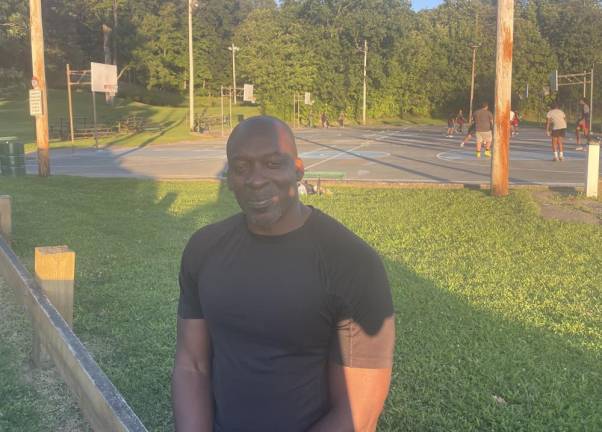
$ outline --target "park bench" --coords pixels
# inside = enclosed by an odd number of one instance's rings
[[[84,128],[75,129],[74,134],[74,138],[90,138],[95,136],[95,127],[88,127]],[[116,133],[115,127],[109,127],[105,125],[99,125],[96,129],[96,133],[98,137],[102,137],[112,135]]]

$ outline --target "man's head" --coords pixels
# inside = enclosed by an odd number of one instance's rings
[[[551,105],[552,109],[559,109],[560,107],[560,105],[558,101],[554,101]]]
[[[587,104],[587,99],[585,98],[581,98],[579,101],[580,104],[583,105]]]
[[[228,173],[228,185],[235,195],[239,205],[246,216],[249,226],[258,228],[258,231],[269,231],[277,226],[279,231],[286,231],[291,211],[299,202],[296,183],[302,179],[304,172],[302,161],[297,157],[297,150],[293,133],[285,123],[275,118],[266,116],[258,116],[249,119],[239,124],[232,132],[227,143]]]
[[[487,101],[482,101],[481,106],[482,109],[488,109],[489,106]]]

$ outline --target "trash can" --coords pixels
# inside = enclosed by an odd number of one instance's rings
[[[240,123],[244,121],[244,115],[242,114],[238,114],[237,117],[237,123]]]
[[[0,138],[0,171],[2,175],[9,176],[22,176],[26,174],[25,161],[24,144],[12,139]]]

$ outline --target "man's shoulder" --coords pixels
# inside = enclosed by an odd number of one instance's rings
[[[244,215],[239,213],[220,221],[204,226],[197,230],[190,238],[186,247],[186,250],[194,250],[205,249],[213,246],[222,238],[241,228],[244,223]]]
[[[315,239],[326,252],[332,253],[343,254],[347,256],[356,255],[363,255],[361,256],[376,254],[373,248],[369,245],[361,238],[342,223],[320,210],[314,209],[315,215],[312,225],[312,229]]]

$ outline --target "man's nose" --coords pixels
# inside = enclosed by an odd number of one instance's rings
[[[259,188],[265,185],[267,181],[265,177],[261,168],[255,167],[249,175],[246,180],[246,185],[252,188]]]

